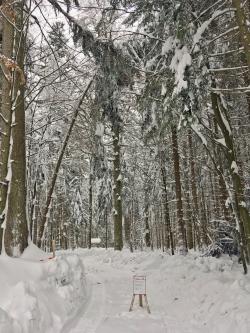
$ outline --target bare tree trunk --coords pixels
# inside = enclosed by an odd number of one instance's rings
[[[129,245],[130,247],[131,239],[131,223],[129,211],[128,213],[127,211],[124,215],[124,231],[125,241],[128,247]]]
[[[10,256],[15,255],[19,256],[28,245],[28,231],[26,211],[26,157],[25,134],[25,115],[24,92],[24,84],[21,73],[23,77],[25,50],[25,38],[23,10],[24,2],[22,1],[15,4],[13,8],[10,5],[7,10],[15,16],[10,15],[10,22],[15,17],[15,22],[16,30],[14,34],[14,50],[15,62],[16,66],[12,76],[11,102],[9,111],[11,115],[11,126],[10,133],[8,165],[8,172],[10,176],[9,181],[5,208],[6,220],[4,239],[5,252]],[[8,34],[12,40],[10,27]]]
[[[172,229],[170,221],[169,207],[168,202],[167,183],[166,175],[166,171],[164,163],[164,161],[161,161],[161,172],[163,187],[164,199],[163,197],[164,203],[164,215],[167,232],[167,238],[169,239],[169,243],[172,255],[174,255],[174,246]]]
[[[113,176],[114,180],[113,193],[113,209],[114,231],[114,250],[122,250],[123,246],[122,219],[122,178],[121,174],[120,155],[120,128],[118,124],[113,126],[113,151],[114,155],[113,160]]]
[[[249,73],[247,74],[250,75],[250,34],[248,30],[247,18],[245,14],[244,9],[243,2],[240,0],[232,0],[232,6],[236,9],[235,13],[236,19],[236,21],[239,27],[239,30],[241,42],[244,48]]]
[[[231,176],[234,192],[234,210],[236,214],[236,218],[239,224],[243,254],[241,255],[245,255],[246,259],[249,263],[250,247],[250,218],[249,213],[246,206],[242,182],[239,174],[237,168],[237,160],[234,145],[233,137],[231,132],[231,128],[227,116],[227,111],[224,107],[221,101],[221,97],[215,93],[212,93],[211,96],[212,101],[212,105],[217,123],[220,128],[225,140],[226,145],[225,154],[228,163],[229,171]]]
[[[36,244],[34,240],[34,238],[37,239],[34,236],[34,232],[35,214],[36,198],[37,192],[37,181],[35,180],[33,188],[33,192],[31,193],[31,197],[32,203],[31,201],[30,216],[30,224],[29,231],[31,240]]]
[[[186,225],[187,231],[187,241],[188,249],[193,249],[194,247],[194,234],[193,221],[191,211],[190,196],[188,190],[186,194],[187,206],[187,213],[188,221]]]
[[[198,203],[198,197],[197,184],[196,186],[197,181],[195,165],[195,161],[193,145],[192,134],[190,129],[188,134],[189,150],[189,160],[191,176],[191,188],[192,198],[194,210],[192,215],[193,215],[194,228],[195,232],[196,239],[195,240],[200,250],[201,246],[201,226],[199,225],[200,217],[200,211]]]
[[[107,207],[105,207],[104,217],[105,221],[105,248],[108,249],[108,216]]]
[[[92,194],[93,188],[93,182],[92,167],[90,166],[91,171],[90,169],[89,182],[89,216],[89,221],[88,238],[88,248],[91,249],[92,229],[92,220],[93,214],[92,210],[93,202],[93,192]]]
[[[172,138],[173,160],[174,164],[175,186],[176,195],[177,215],[177,228],[178,234],[177,243],[180,250],[180,253],[185,254],[187,253],[186,233],[184,221],[183,216],[182,193],[181,186],[180,169],[179,154],[178,143],[176,126],[172,126],[171,130],[172,134]]]
[[[16,247],[21,254],[28,245],[28,229],[26,211],[26,164],[25,119],[25,109],[24,94],[25,90],[23,85],[20,85],[19,73],[15,73],[15,79],[14,94],[16,101],[15,110],[13,111],[15,114],[15,123],[12,130],[13,145],[12,154],[12,176],[9,203],[10,208],[8,211],[7,220],[7,224],[14,225],[16,231]],[[21,30],[22,33],[16,32],[15,41],[15,51],[17,55],[17,63],[22,70],[24,70],[25,40],[23,22],[23,9],[24,1],[16,4],[16,27]],[[6,232],[7,234],[7,227]]]
[[[147,201],[148,201],[147,196],[146,194],[145,202],[146,201],[144,213],[145,225],[145,241],[146,247],[150,247],[151,245],[151,238],[149,224],[149,205]]]
[[[1,226],[5,218],[7,211],[5,210],[9,207],[6,207],[7,195],[9,184],[9,180],[6,179],[8,172],[8,164],[10,148],[10,138],[11,130],[12,114],[11,110],[12,104],[11,98],[12,94],[12,88],[13,82],[10,82],[5,75],[3,75],[2,86],[2,98],[1,102],[0,125],[1,140],[0,169],[0,250],[2,250],[2,242],[3,230]],[[12,20],[11,16],[13,12],[11,5],[13,1],[8,1],[4,0],[2,5],[2,9],[7,19],[3,19],[3,28],[2,51],[3,55],[8,58],[12,58],[14,38],[14,30],[12,24],[11,25]]]
[[[192,249],[194,247],[193,230],[193,225],[194,219],[192,215],[192,211],[190,201],[190,188],[189,190],[190,184],[190,178],[192,177],[185,177],[184,180],[184,187],[185,191],[184,195],[186,204],[186,210],[187,218],[186,227],[187,243],[188,249]],[[190,139],[187,145],[185,142],[183,152],[184,156],[183,165],[185,172],[189,171],[190,167],[189,162],[194,162],[188,154],[190,143]],[[188,136],[191,134],[189,131]],[[191,184],[192,186],[192,182],[191,180]]]

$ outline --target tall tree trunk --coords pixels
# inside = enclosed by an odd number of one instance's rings
[[[12,207],[8,211],[7,224],[12,225],[13,223],[17,232],[16,247],[21,254],[28,245],[28,228],[26,212],[26,164],[25,119],[25,108],[24,93],[25,91],[24,86],[19,84],[20,80],[18,73],[15,73],[15,88],[14,95],[16,99],[15,110],[13,110],[15,121],[12,131],[13,146],[12,153],[12,176],[9,203],[9,207]],[[23,8],[24,2],[16,4],[16,27],[21,30],[21,33],[16,32],[16,37],[15,44],[16,48],[15,51],[17,55],[17,62],[20,68],[24,71],[25,43],[24,37],[23,25]],[[8,229],[6,227],[6,235]]]
[[[169,241],[169,243],[172,255],[174,255],[174,249],[173,234],[170,219],[169,207],[168,202],[167,183],[167,179],[165,165],[164,160],[161,159],[161,172],[163,188],[163,196],[164,212],[164,216],[167,232],[167,238]]]
[[[126,245],[130,248],[131,248],[131,214],[127,211],[126,213],[125,211],[124,218],[124,233]]]
[[[107,207],[105,207],[104,217],[105,223],[105,248],[108,249],[108,214]]]
[[[246,206],[243,188],[242,182],[239,174],[237,168],[237,157],[235,151],[233,138],[230,125],[228,119],[227,115],[227,111],[224,106],[221,100],[221,96],[215,93],[211,94],[212,105],[217,123],[220,128],[226,143],[225,155],[227,159],[229,170],[231,176],[234,193],[234,209],[239,226],[240,232],[241,237],[242,249],[245,253],[246,258],[249,263],[250,247],[250,216],[248,210]]]
[[[8,191],[8,196],[6,200],[6,222],[4,240],[5,251],[10,256],[15,255],[19,256],[28,245],[28,229],[26,211],[26,157],[25,134],[25,115],[24,92],[24,83],[22,82],[21,73],[23,77],[25,50],[25,32],[23,10],[24,2],[22,1],[14,4],[14,13],[16,30],[14,40],[14,58],[20,70],[15,69],[12,76],[13,84],[11,99],[11,113],[12,117],[10,135],[9,165],[8,167],[11,174]]]
[[[34,237],[34,231],[35,227],[34,229],[35,218],[35,211],[36,203],[37,197],[36,199],[37,191],[37,181],[35,180],[33,188],[33,192],[31,194],[31,200],[30,217],[30,224],[29,231],[31,240],[36,244],[34,240],[34,238],[35,238],[36,241],[36,237]]]
[[[151,238],[149,224],[149,207],[147,195],[146,193],[145,198],[145,207],[144,211],[145,227],[145,241],[146,247],[150,247],[151,245]]]
[[[122,178],[121,174],[120,155],[121,154],[120,149],[120,127],[117,123],[113,127],[113,155],[114,153],[113,162],[113,179],[114,177],[113,184],[114,182],[113,191],[113,209],[114,231],[114,250],[122,250],[123,246],[122,225]]]
[[[7,202],[7,195],[9,183],[9,179],[6,179],[8,172],[8,164],[10,148],[10,137],[11,131],[12,113],[11,108],[12,104],[11,99],[12,93],[12,89],[13,81],[10,82],[5,75],[3,75],[2,82],[2,92],[0,120],[1,145],[0,164],[0,248],[2,251],[2,242],[3,230],[1,226],[5,219],[8,207],[6,206]],[[13,51],[14,35],[14,31],[13,27],[11,23],[12,19],[13,10],[11,5],[13,1],[3,1],[2,10],[7,19],[3,19],[3,28],[2,51],[3,55],[8,58],[12,58]]]
[[[189,153],[189,162],[190,166],[191,182],[191,188],[193,207],[193,214],[192,212],[193,218],[195,239],[195,243],[197,243],[199,248],[201,247],[201,236],[199,224],[200,217],[200,213],[199,209],[198,200],[197,185],[196,187],[197,180],[195,166],[194,153],[192,135],[191,131],[190,129],[188,133]]]
[[[190,177],[185,177],[184,180],[184,195],[186,206],[187,221],[186,224],[186,231],[187,243],[188,249],[192,249],[194,247],[193,230],[193,224],[194,219],[192,215],[192,211],[190,201],[190,188],[189,190],[190,184]],[[188,156],[189,147],[187,147],[191,144],[188,142],[189,143],[184,143],[184,147],[183,151],[184,157],[183,161],[184,173],[189,172],[190,168],[189,161],[191,160],[190,156]],[[189,132],[188,135],[190,134]]]
[[[92,210],[93,202],[93,180],[92,167],[90,166],[91,171],[90,169],[89,182],[89,221],[88,238],[88,248],[91,249],[92,229],[92,220],[93,214]]]
[[[240,39],[244,49],[247,63],[248,67],[249,74],[250,76],[250,32],[249,34],[248,27],[247,18],[244,10],[243,1],[239,0],[232,0],[232,6],[236,9],[235,14],[236,17],[236,21],[239,27]]]
[[[180,253],[185,254],[186,254],[188,250],[187,251],[186,233],[184,221],[183,216],[182,192],[181,187],[180,168],[179,153],[178,142],[176,125],[171,127],[172,139],[173,159],[174,165],[175,187],[176,195],[177,217],[177,243],[180,250]]]

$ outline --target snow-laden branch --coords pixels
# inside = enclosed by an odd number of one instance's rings
[[[250,91],[250,86],[246,86],[248,87],[243,87],[227,88],[213,88],[209,89],[213,92],[217,92],[216,93],[218,92],[231,93],[249,93]]]
[[[220,52],[212,54],[208,54],[209,57],[226,56],[225,55],[236,53],[239,53],[244,52],[244,48],[242,47],[238,47],[240,48],[224,52]]]
[[[233,31],[237,31],[239,30],[238,26],[236,26],[234,27],[229,29],[223,33],[217,36],[213,39],[207,42],[207,45],[209,45],[219,39],[233,32]]]
[[[213,73],[216,72],[223,72],[237,70],[243,69],[247,69],[249,67],[247,66],[239,66],[237,67],[231,67],[219,68],[209,69],[208,71]]]
[[[196,45],[197,45],[202,37],[202,36],[206,30],[207,30],[209,26],[213,21],[226,13],[230,12],[231,11],[235,11],[231,8],[225,8],[227,9],[216,11],[215,11],[211,17],[211,18],[204,22],[203,23],[197,30],[193,38],[193,43],[192,50],[194,50]],[[230,28],[229,30],[231,30]]]

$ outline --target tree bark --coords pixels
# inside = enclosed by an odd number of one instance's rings
[[[237,167],[237,157],[235,151],[233,137],[231,131],[230,125],[227,118],[227,111],[224,107],[220,96],[213,92],[211,95],[212,105],[217,123],[220,128],[226,143],[225,155],[227,159],[229,170],[231,176],[234,192],[234,209],[239,226],[243,252],[244,250],[247,261],[249,262],[250,248],[250,216],[246,206],[242,182],[239,173],[235,170],[234,163]],[[227,125],[225,122],[226,119]]]
[[[23,10],[24,2],[22,1],[14,4],[14,8],[8,6],[8,11],[12,12],[11,21],[15,16],[15,25],[17,28],[14,35],[14,50],[14,54],[15,62],[20,69],[12,71],[11,105],[10,115],[11,113],[10,145],[8,161],[8,169],[10,176],[6,201],[6,222],[4,240],[5,251],[10,256],[14,255],[19,256],[28,245],[28,229],[26,211],[26,156],[25,133],[25,112],[24,93],[25,89],[22,77],[24,69],[25,45],[25,31]]]
[[[151,238],[149,224],[149,205],[147,201],[147,198],[145,198],[146,203],[145,204],[144,214],[145,224],[145,241],[146,247],[150,247],[151,245]]]
[[[120,155],[121,154],[120,149],[120,128],[118,124],[113,125],[113,151],[114,155],[113,160],[113,184],[114,182],[113,191],[113,209],[114,231],[114,250],[122,250],[123,246],[122,225],[122,178],[121,174]]]
[[[161,174],[162,178],[163,190],[164,196],[163,194],[164,208],[164,216],[167,232],[167,238],[169,241],[169,243],[172,255],[174,255],[174,249],[173,234],[170,219],[169,207],[168,202],[167,183],[166,171],[164,163],[165,162],[161,160]]]
[[[181,186],[180,169],[178,141],[176,125],[171,127],[172,139],[173,159],[174,165],[175,187],[176,196],[177,218],[177,231],[178,229],[177,243],[181,254],[186,254],[188,250],[187,251],[186,233],[184,221],[183,216],[182,192]]]
[[[11,109],[12,103],[11,99],[13,82],[10,82],[3,74],[2,79],[2,96],[1,103],[0,126],[1,139],[0,170],[0,250],[2,250],[2,242],[3,230],[1,226],[5,219],[8,207],[6,207],[7,195],[9,185],[9,181],[6,179],[8,171],[8,164],[10,148],[10,137],[11,131],[12,113]],[[3,19],[3,28],[2,51],[3,55],[8,58],[12,58],[14,38],[14,30],[12,24],[9,22],[12,22],[11,16],[13,13],[13,8],[11,12],[11,5],[13,1],[3,1],[2,8],[7,19]]]
[[[191,179],[191,189],[193,206],[194,210],[192,214],[193,215],[194,231],[195,237],[195,241],[198,245],[199,249],[201,248],[201,237],[200,228],[198,224],[200,217],[200,212],[198,202],[198,196],[196,182],[197,182],[195,166],[194,153],[192,135],[191,131],[190,129],[188,133],[189,153],[189,160]]]
[[[90,171],[89,180],[89,222],[88,239],[88,248],[91,249],[92,243],[91,245],[92,233],[92,220],[93,214],[92,210],[93,202],[93,184],[93,178],[92,171]],[[90,167],[92,170],[91,166]]]
[[[235,13],[236,19],[236,21],[239,27],[239,30],[241,42],[244,48],[249,73],[248,74],[250,78],[250,34],[248,30],[247,19],[246,15],[245,15],[243,3],[241,0],[232,0],[232,6],[236,9]]]

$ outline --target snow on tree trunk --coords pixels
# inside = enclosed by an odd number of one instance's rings
[[[8,173],[6,177],[8,184],[8,191],[5,203],[5,218],[4,245],[6,253],[11,256],[15,255],[19,256],[28,245],[28,230],[26,214],[26,159],[25,136],[25,116],[24,93],[23,71],[24,67],[25,47],[25,31],[23,11],[23,3],[15,3],[13,6],[10,1],[7,5],[7,14],[11,23],[15,19],[15,29],[9,26],[5,23],[7,30],[9,53],[14,59],[12,73],[11,82],[11,88],[9,91],[9,97],[7,102],[9,114],[11,117],[9,140],[9,144],[8,159]]]
[[[13,111],[15,121],[12,128],[13,145],[11,158],[12,160],[11,167],[12,165],[12,177],[10,186],[9,207],[7,215],[6,234],[6,240],[8,231],[16,234],[16,238],[13,244],[18,256],[28,245],[28,229],[26,211],[26,154],[25,131],[25,108],[24,95],[25,91],[24,87],[20,82],[19,73],[15,71],[14,80],[14,87],[13,92],[15,100],[12,106],[12,113]],[[23,11],[23,3],[18,3],[15,10],[16,16],[15,23],[17,27],[22,32],[16,31],[15,36],[15,53],[16,61],[20,68],[24,71],[25,45],[25,32],[23,24],[24,20]],[[16,254],[8,247],[11,245],[6,243],[6,253],[7,251],[7,246],[9,254]],[[12,230],[8,230],[8,226],[13,226]]]
[[[223,104],[221,100],[221,96],[216,93],[211,93],[212,104],[216,120],[219,126],[224,137],[227,149],[225,151],[225,156],[226,156],[232,181],[234,192],[234,207],[238,224],[239,231],[241,236],[242,248],[245,253],[246,258],[249,263],[250,247],[250,216],[245,204],[241,204],[245,202],[242,183],[240,176],[237,169],[237,163],[236,165],[237,157],[235,151],[234,143],[230,125],[227,119],[227,111]]]
[[[0,123],[1,142],[0,167],[0,222],[1,226],[0,231],[0,249],[2,249],[2,237],[3,233],[2,224],[5,219],[6,213],[5,209],[7,197],[9,182],[6,178],[8,173],[8,165],[10,145],[11,121],[12,121],[11,102],[11,98],[12,82],[9,81],[6,76],[3,75],[2,80],[2,93]],[[13,27],[11,23],[11,13],[8,9],[8,7],[12,1],[3,1],[3,9],[4,13],[8,19],[3,19],[3,28],[2,51],[3,55],[8,58],[12,58],[13,51],[14,35],[14,31]]]

